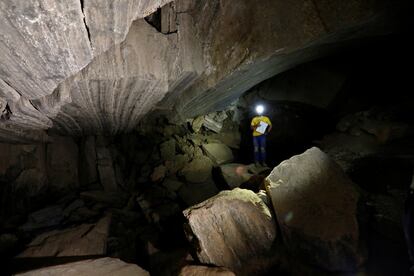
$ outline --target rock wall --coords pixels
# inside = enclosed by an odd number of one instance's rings
[[[3,106],[8,104],[12,113],[10,120],[0,123],[0,139],[7,141],[43,141],[48,139],[43,131],[52,128],[64,134],[78,135],[97,134],[113,135],[134,129],[146,113],[155,108],[167,111],[177,110],[179,119],[193,117],[222,109],[244,92],[258,83],[289,68],[327,53],[338,43],[361,37],[392,32],[399,25],[395,17],[401,5],[388,6],[385,0],[376,0],[369,3],[361,0],[324,2],[298,0],[291,2],[262,0],[257,3],[246,1],[231,2],[178,0],[160,9],[160,32],[143,19],[169,0],[149,1],[140,0],[118,1],[110,4],[100,1],[56,1],[52,2],[31,0],[16,4],[12,1],[3,1],[1,6],[2,20],[1,43],[0,98]]]
[[[37,208],[46,202],[51,197],[64,194],[77,189],[79,184],[78,173],[78,147],[72,138],[56,137],[52,144],[40,144],[22,145],[0,144],[1,149],[0,178],[1,183],[0,187],[2,202],[1,209],[1,217],[10,217],[10,215],[23,215],[28,211]]]

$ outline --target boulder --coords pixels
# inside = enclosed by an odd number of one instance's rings
[[[204,117],[202,116],[198,116],[200,117],[195,118],[191,123],[192,130],[196,133],[200,132],[201,129],[204,121]]]
[[[203,125],[208,129],[209,129],[217,133],[219,133],[222,129],[224,120],[228,117],[226,113],[227,112],[218,112],[214,113],[211,113],[205,116],[204,117]]]
[[[256,275],[265,272],[269,267],[273,265],[275,260],[276,223],[270,210],[254,192],[237,188],[231,191],[224,191],[214,197],[188,209],[183,212],[187,220],[186,234],[188,238],[192,243],[199,259],[201,263],[211,264],[228,268],[235,272],[238,275]]]
[[[149,276],[150,274],[146,271],[134,264],[129,264],[122,261],[118,259],[112,258],[99,258],[101,259],[87,260],[77,262],[54,266],[47,267],[22,273],[16,275],[25,276],[58,276],[62,275],[69,276],[80,276],[84,275],[93,276]]]
[[[205,182],[210,179],[211,179],[212,175],[211,173],[212,171],[213,164],[211,160],[207,157],[205,156],[201,156],[194,159],[184,167],[181,171],[181,173],[184,177],[187,182],[194,183],[201,183]]]
[[[287,248],[293,255],[309,263],[330,271],[346,271],[355,270],[362,261],[358,253],[359,241],[359,229],[356,214],[359,195],[352,182],[337,164],[328,157],[324,152],[314,147],[302,154],[293,157],[277,166],[265,180],[267,192],[271,199],[281,230],[282,237]]]
[[[248,172],[248,168],[246,165],[234,163],[230,163],[232,164],[226,164],[219,167],[221,175],[223,179],[229,188],[234,188],[238,187],[243,183],[244,183],[250,179],[250,178],[254,175]]]
[[[223,143],[233,149],[239,149],[240,147],[241,139],[241,135],[239,131],[237,130],[229,131],[231,130],[225,131],[223,129],[223,131],[217,134],[212,135],[211,137],[218,140],[222,143]]]
[[[233,154],[230,148],[223,144],[219,143],[210,143],[208,144],[204,144],[202,147],[207,156],[217,165],[228,163],[233,161]]]
[[[171,192],[175,192],[180,189],[182,185],[185,185],[182,182],[175,179],[168,178],[163,181],[162,185]]]
[[[195,266],[197,265],[190,265],[183,267],[180,271],[179,276],[237,276],[233,272],[225,268],[219,267]]]
[[[107,241],[110,222],[111,220],[109,215],[100,220],[95,224],[83,224],[72,228],[61,230],[55,230],[41,234],[31,241],[23,252],[17,256],[19,258],[52,257],[77,256],[105,255],[106,251]]]
[[[174,156],[173,160],[164,162],[166,167],[167,167],[169,174],[173,175],[174,174],[175,174],[182,169],[183,169],[186,164],[189,163],[190,159],[188,155],[182,154],[178,154]]]
[[[174,139],[171,139],[165,142],[160,145],[160,151],[162,160],[173,160],[176,152],[176,143]]]

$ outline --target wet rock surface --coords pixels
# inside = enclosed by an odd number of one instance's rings
[[[275,251],[277,233],[275,221],[270,211],[257,195],[250,191],[239,189],[237,188],[231,191],[224,191],[216,196],[205,201],[184,211],[185,216],[188,224],[187,236],[196,249],[197,256],[201,263],[223,266],[232,270],[238,275],[251,275],[257,273],[263,272],[272,265]]]

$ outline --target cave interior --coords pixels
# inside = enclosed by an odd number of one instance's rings
[[[378,275],[411,275],[409,248],[414,249],[414,207],[408,204],[410,184],[414,190],[414,100],[412,76],[414,24],[411,1],[363,0],[261,0],[257,1],[193,0],[130,0],[126,1],[72,0],[1,0],[0,8],[0,275]],[[255,164],[251,123],[257,105],[263,105],[273,129],[266,135],[266,166]]]

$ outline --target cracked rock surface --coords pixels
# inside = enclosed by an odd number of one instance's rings
[[[204,115],[223,108],[253,86],[266,79],[299,64],[321,56],[321,47],[330,52],[346,41],[372,35],[387,34],[396,29],[395,17],[402,6],[396,5],[390,6],[383,0],[367,2],[361,0],[345,1],[294,1],[290,2],[262,0],[255,2],[244,0],[236,2],[177,0],[137,0],[115,1],[83,0],[62,0],[52,1],[38,0],[18,1],[4,0],[0,5],[0,106],[8,105],[12,113],[10,120],[0,123],[0,141],[15,142],[49,141],[46,129],[72,135],[103,134],[112,135],[133,130],[141,119],[152,110],[172,111],[180,119]],[[156,29],[143,19],[156,11],[160,13],[160,30]]]

